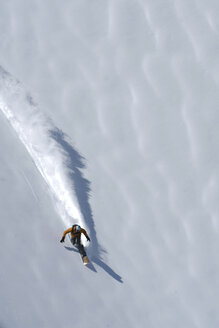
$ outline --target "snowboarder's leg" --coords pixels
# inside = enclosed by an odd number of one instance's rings
[[[83,245],[81,244],[80,244],[77,246],[79,251],[82,258],[82,260],[84,264],[84,265],[88,265],[89,264],[89,260],[86,253]]]
[[[70,236],[70,240],[73,246],[75,246],[75,238],[71,237]]]
[[[82,258],[87,255],[85,251],[84,246],[82,244],[78,244],[77,247],[79,251],[80,255],[81,253]]]
[[[70,240],[74,247],[75,246],[77,248],[80,254],[83,261],[84,265],[88,265],[89,264],[89,260],[87,256],[86,252],[83,245],[80,243],[80,239],[71,237]]]
[[[81,254],[82,258],[87,255],[86,254],[84,247],[80,242],[80,240],[76,237],[77,238],[71,237],[70,240],[73,246],[74,246],[78,249],[80,254]]]

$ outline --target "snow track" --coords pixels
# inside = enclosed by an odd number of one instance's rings
[[[50,119],[40,111],[37,105],[33,102],[32,98],[19,81],[14,78],[0,66],[0,108],[21,140],[34,162],[36,166],[47,183],[52,193],[55,197],[58,210],[63,221],[66,226],[70,225],[74,222],[86,227],[86,223],[82,214],[79,203],[71,177],[75,174],[75,168],[70,165],[68,158],[69,155],[62,144],[69,145],[65,140],[65,135],[58,129],[54,125]],[[82,156],[77,160],[82,164]],[[75,150],[75,155],[80,156]]]

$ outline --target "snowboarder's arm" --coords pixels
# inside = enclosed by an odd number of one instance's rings
[[[60,241],[62,244],[65,240],[65,238],[66,234],[71,232],[72,230],[72,228],[70,228],[65,231],[64,232],[61,240]]]
[[[88,240],[90,241],[90,239],[85,229],[81,228],[81,233],[83,233],[87,239]]]
[[[63,238],[65,238],[66,234],[70,233],[72,230],[72,228],[68,228],[70,229],[65,230],[63,234]]]

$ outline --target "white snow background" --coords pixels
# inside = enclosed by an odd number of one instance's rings
[[[219,2],[214,0],[76,0],[70,1],[0,0],[0,229],[1,233],[0,262],[0,328],[70,327],[83,328],[144,328],[219,328],[219,266],[218,262],[219,240],[219,172],[219,21]],[[74,223],[82,224],[91,237],[90,245],[83,239],[92,264],[86,268],[66,237],[65,245],[59,243],[63,232]]]

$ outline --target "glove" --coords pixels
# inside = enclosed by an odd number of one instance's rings
[[[60,241],[62,244],[65,240],[65,239],[63,236],[62,239]]]
[[[90,241],[90,239],[88,235],[87,237],[87,241]]]

